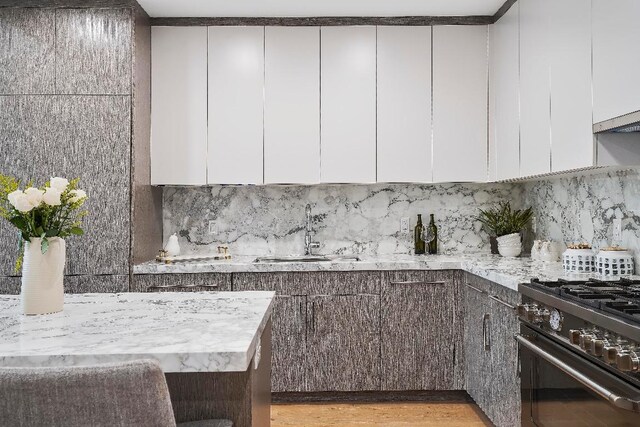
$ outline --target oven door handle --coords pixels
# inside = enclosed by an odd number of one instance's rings
[[[562,371],[603,398],[607,400],[613,405],[619,408],[635,412],[640,412],[640,401],[631,399],[618,395],[613,392],[556,357],[534,343],[521,334],[516,334],[515,338],[518,343],[549,363]]]

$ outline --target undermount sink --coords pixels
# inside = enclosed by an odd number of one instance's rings
[[[344,256],[338,255],[303,255],[301,256],[292,256],[270,257],[259,257],[254,260],[254,263],[280,263],[311,262],[321,262],[344,261],[360,261],[360,257],[348,255]]]

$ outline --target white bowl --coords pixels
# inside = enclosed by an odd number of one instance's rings
[[[501,256],[506,257],[516,257],[520,255],[522,250],[522,249],[521,245],[515,246],[511,246],[499,245],[498,249]]]

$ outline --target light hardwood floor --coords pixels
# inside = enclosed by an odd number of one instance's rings
[[[491,425],[473,403],[409,402],[392,402],[388,403],[321,403],[299,404],[274,404],[271,408],[271,427],[377,427],[440,427],[444,426],[457,427],[482,427]]]

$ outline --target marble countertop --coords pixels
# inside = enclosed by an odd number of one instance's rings
[[[425,255],[421,256],[405,255],[359,256],[361,261],[351,261],[345,260],[322,262],[255,263],[256,256],[235,257],[231,260],[188,262],[176,264],[164,264],[153,261],[134,266],[134,274],[197,273],[218,272],[222,273],[237,272],[319,271],[353,271],[392,270],[433,270],[460,269],[492,281],[513,290],[517,290],[517,285],[536,277],[543,280],[599,278],[598,274],[565,274],[561,262],[550,262],[534,261],[529,258],[504,258],[500,256],[483,253],[477,254],[443,255]]]
[[[64,312],[43,316],[24,316],[21,312],[19,296],[0,295],[0,366],[26,367],[31,366],[66,366],[118,362],[146,358],[157,359],[165,372],[243,372],[247,370],[259,344],[260,337],[271,315],[274,292],[140,293],[66,295]]]

